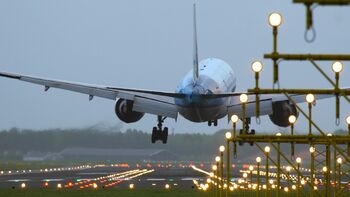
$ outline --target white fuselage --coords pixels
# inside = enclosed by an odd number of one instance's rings
[[[227,63],[222,60],[214,58],[208,58],[199,62],[199,75],[198,79],[194,80],[192,70],[187,74],[177,87],[176,92],[185,94],[187,98],[176,98],[175,102],[181,115],[187,119],[194,122],[205,122],[220,119],[227,115],[227,103],[230,101],[226,98],[204,99],[198,96],[200,94],[218,94],[234,92],[236,87],[236,78],[233,70]]]

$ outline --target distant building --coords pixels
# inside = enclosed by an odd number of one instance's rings
[[[58,153],[64,160],[68,160],[91,161],[166,161],[177,160],[178,158],[176,155],[166,150],[160,149],[110,149],[88,148],[67,148]]]
[[[23,161],[37,161],[54,160],[61,160],[62,158],[59,154],[55,153],[46,153],[35,151],[31,151],[23,155]]]

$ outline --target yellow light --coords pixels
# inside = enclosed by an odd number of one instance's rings
[[[168,185],[167,183],[165,186],[165,189],[169,189],[170,187],[169,183]]]
[[[57,188],[60,188],[58,189],[62,188],[62,184],[60,183],[58,183],[57,186]]]
[[[338,164],[342,164],[342,158],[338,158],[337,161]]]
[[[310,153],[314,153],[315,151],[315,149],[312,145],[309,149]]]
[[[217,169],[217,165],[213,165],[212,168],[213,171],[216,171]]]
[[[268,188],[267,187],[264,183],[263,188],[264,189]]]
[[[261,72],[261,71],[263,68],[263,64],[259,61],[255,61],[251,64],[253,65],[251,66],[253,71],[257,73]]]
[[[248,95],[246,94],[241,94],[240,97],[240,102],[243,103],[247,103],[248,101]]]
[[[327,136],[330,137],[333,135],[330,133],[328,133]]]
[[[270,179],[269,182],[271,184],[275,183],[273,181],[273,180]]]
[[[129,189],[134,189],[134,184],[130,184],[129,187]]]
[[[251,171],[255,170],[254,169],[254,168],[251,164],[249,167],[250,172]]]
[[[209,175],[210,177],[214,177],[214,173],[212,171]]]
[[[294,185],[292,185],[292,189],[295,190],[296,190],[296,186]]]
[[[288,119],[290,124],[294,124],[296,121],[296,116],[292,115],[291,116],[290,115]]]
[[[231,132],[226,132],[225,135],[226,139],[228,140],[232,138],[232,136]]]
[[[209,183],[211,183],[211,179],[209,177],[206,182]]]
[[[219,148],[219,149],[220,152],[224,152],[225,150],[225,148],[222,144]]]
[[[298,157],[297,156],[296,161],[299,165],[301,163],[301,159],[302,158]]]
[[[301,181],[302,186],[303,185],[305,184],[305,180],[303,178]]]
[[[282,134],[280,133],[276,133],[276,136],[282,136]]]
[[[98,185],[95,183],[93,183],[93,188],[96,189],[98,188]]]
[[[243,178],[247,178],[248,174],[247,176],[247,173],[243,173]]]
[[[21,185],[21,188],[25,188],[26,186],[25,182],[24,184],[23,182]]]
[[[289,173],[291,171],[291,167],[289,166],[287,166],[286,169]]]
[[[347,124],[350,125],[350,116],[347,116],[346,121]]]
[[[220,162],[220,160],[221,160],[219,156],[216,156],[215,159],[216,162]]]
[[[261,157],[257,157],[256,160],[257,163],[260,163],[261,161]]]
[[[343,69],[343,64],[341,62],[337,61],[335,61],[334,63],[333,61],[332,68],[333,72],[338,73],[340,73]]]
[[[271,152],[270,151],[270,147],[269,146],[265,146],[264,151],[267,153]]]
[[[306,101],[309,103],[313,103],[315,100],[315,96],[312,94],[307,94],[306,97]]]
[[[287,192],[289,191],[288,187],[284,187],[284,191]]]
[[[322,169],[323,172],[327,172],[327,170],[328,170],[326,166],[325,165]]]
[[[239,117],[238,116],[234,114],[234,115],[231,116],[231,120],[233,123],[237,123],[239,119]]]
[[[282,21],[282,17],[279,13],[275,12],[270,14],[268,20],[269,18],[269,22],[270,26],[275,27],[277,27],[281,25]]]

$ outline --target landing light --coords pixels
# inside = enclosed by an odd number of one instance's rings
[[[257,157],[256,160],[257,163],[260,163],[261,161],[261,157]]]
[[[225,151],[225,147],[221,145],[219,148],[220,153],[221,152],[224,152]]]
[[[216,156],[215,159],[216,162],[220,162],[220,160],[221,160],[219,156]]]
[[[231,116],[231,120],[233,123],[237,123],[239,118],[238,116],[234,114],[234,115]]]
[[[306,101],[309,103],[313,103],[315,100],[315,96],[312,94],[307,94],[306,97]]]
[[[240,102],[243,103],[247,103],[248,101],[248,95],[246,94],[241,94],[240,97]]]
[[[252,70],[257,73],[261,72],[261,71],[263,68],[263,64],[259,61],[254,61],[252,64]]]
[[[231,132],[226,132],[225,136],[227,140],[228,140],[232,138],[232,136]]]
[[[288,119],[290,123],[290,124],[294,124],[296,121],[296,116],[292,115],[291,116],[290,115]]]

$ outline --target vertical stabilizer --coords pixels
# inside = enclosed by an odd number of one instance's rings
[[[193,4],[193,37],[194,41],[193,56],[193,80],[194,84],[195,84],[199,76],[198,53],[197,36],[197,32],[196,15],[196,4]]]

